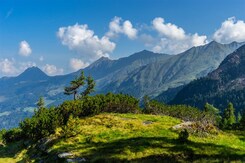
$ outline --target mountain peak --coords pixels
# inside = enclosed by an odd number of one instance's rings
[[[41,70],[37,67],[33,66],[34,67],[30,67],[28,68],[22,73],[18,76],[17,75],[18,80],[27,81],[35,81],[42,80],[46,80],[49,76],[47,75]]]
[[[217,42],[217,41],[214,40],[207,44],[209,47],[212,46],[218,46],[223,44]]]
[[[92,68],[98,67],[102,65],[103,65],[103,64],[108,62],[108,63],[113,61],[109,58],[104,56],[103,56],[88,66],[87,68],[91,69]]]

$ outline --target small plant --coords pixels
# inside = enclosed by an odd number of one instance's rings
[[[2,136],[4,143],[9,143],[21,140],[24,138],[22,130],[19,128],[15,128],[11,129],[5,132]]]
[[[188,133],[187,129],[183,129],[185,130],[182,130],[179,134],[178,140],[183,143],[188,142],[189,133]]]
[[[73,137],[75,136],[80,132],[79,127],[79,118],[74,118],[71,114],[68,120],[66,125],[62,127],[62,130],[61,135],[66,138]]]

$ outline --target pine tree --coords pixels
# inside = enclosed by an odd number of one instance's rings
[[[241,129],[245,129],[245,112],[244,110],[241,116],[241,120],[239,121],[239,125]]]
[[[240,112],[238,112],[237,117],[237,123],[241,123],[240,122],[242,118],[242,116]]]
[[[40,97],[38,102],[37,103],[38,109],[46,107],[45,106],[45,102],[43,97]]]
[[[236,123],[236,119],[235,114],[234,115],[235,110],[232,103],[229,103],[227,108],[225,109],[223,114],[222,121],[223,125],[222,123],[223,128],[228,128],[235,123]]]
[[[92,93],[93,91],[94,93],[95,83],[95,82],[91,76],[88,76],[86,79],[87,85],[87,89],[86,87],[85,92],[84,90],[81,94],[82,97],[84,97]]]
[[[64,94],[69,95],[73,94],[74,96],[74,100],[76,100],[76,99],[84,97],[92,93],[93,92],[94,92],[95,85],[95,81],[94,80],[91,76],[85,77],[84,73],[82,70],[80,77],[79,77],[72,81],[71,82],[69,87],[65,87],[64,92]],[[83,86],[86,84],[84,83],[87,83],[87,87],[81,94],[80,92],[80,97],[77,97],[78,89]]]
[[[70,86],[69,87],[65,87],[64,90],[64,94],[69,95],[73,94],[73,97],[75,101],[77,98],[77,93],[79,88],[85,84],[85,82],[86,76],[85,78],[84,73],[82,70],[81,73],[80,77],[76,78],[76,79],[71,81],[70,84]]]

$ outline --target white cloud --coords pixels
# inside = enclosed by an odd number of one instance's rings
[[[230,17],[232,18],[229,18],[225,21],[224,21],[219,29],[214,33],[213,38],[215,40],[221,43],[229,43],[234,41],[241,42],[245,41],[245,22],[242,20],[236,20],[236,18],[234,17]]]
[[[40,56],[39,59],[39,61],[42,61],[40,62],[44,61],[44,57],[42,56]]]
[[[73,58],[71,59],[70,60],[70,67],[74,70],[76,71],[83,68],[87,67],[89,64],[90,63],[84,62],[82,60],[74,58]]]
[[[30,55],[32,52],[32,50],[29,44],[28,45],[28,41],[27,43],[24,39],[24,41],[21,41],[19,45],[19,54],[22,56],[26,56],[26,57]]]
[[[30,67],[36,66],[35,67],[37,66],[35,62],[28,61],[30,62],[23,62],[17,63],[18,68],[20,71],[18,72],[21,72],[26,69]]]
[[[165,24],[164,19],[160,17],[155,18],[152,22],[153,26],[153,28],[157,31],[158,31],[161,35],[171,39],[174,39],[181,40],[185,38],[185,31],[181,28],[173,24],[169,23]]]
[[[63,74],[63,69],[62,68],[58,68],[54,65],[46,64],[46,65],[42,67],[42,70],[49,75],[59,75]]]
[[[76,25],[66,27],[62,27],[58,29],[57,35],[60,39],[63,45],[64,45],[68,46],[70,50],[76,50],[81,56],[83,60],[87,62],[91,62],[103,56],[104,56],[108,57],[111,52],[115,49],[116,45],[113,41],[112,43],[107,36],[102,36],[104,37],[100,38],[96,35],[94,35],[94,31],[90,30],[86,24],[84,25],[74,24]]]
[[[195,35],[188,35],[182,40],[169,39],[165,38],[160,38],[160,40],[153,46],[152,50],[155,52],[159,53],[176,54],[183,52],[190,48],[194,46],[198,46],[203,45],[208,43],[207,38],[206,36],[200,36],[197,34],[193,34]]]
[[[4,59],[0,59],[0,76],[15,76],[21,73],[26,69],[29,67],[35,66],[37,65],[33,62],[17,62],[13,59],[10,59],[6,58]]]
[[[0,73],[3,75],[13,75],[17,73],[17,69],[16,68],[13,60],[10,60],[6,58],[5,59],[1,59],[0,62]]]
[[[126,35],[129,39],[136,39],[137,37],[137,33],[138,33],[137,29],[133,27],[132,23],[128,20],[127,20],[123,22],[122,18],[118,17],[114,17],[114,19],[112,19],[112,20],[109,24],[109,31],[106,35],[111,38],[116,37],[117,37],[118,34],[122,34]]]
[[[155,38],[155,39],[152,43],[152,50],[155,52],[167,53],[172,54],[177,54],[182,52],[194,46],[199,46],[208,43],[207,38],[207,36],[203,35],[201,36],[196,33],[194,34],[186,34],[183,28],[177,26],[177,25],[169,23],[165,23],[163,18],[159,17],[156,17],[152,22],[152,26],[154,30],[158,32],[159,36]],[[147,46],[151,45],[148,41]]]

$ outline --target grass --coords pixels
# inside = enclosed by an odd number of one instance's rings
[[[210,135],[206,137],[199,137],[191,134],[187,143],[180,143],[178,140],[178,133],[172,130],[172,127],[182,122],[180,121],[182,120],[166,116],[149,115],[141,114],[101,114],[92,117],[88,117],[83,119],[79,119],[79,125],[77,129],[78,134],[76,136],[68,138],[57,138],[49,148],[49,151],[52,155],[64,152],[70,152],[74,154],[74,157],[84,158],[91,162],[125,162],[129,161],[136,162],[228,162],[232,161],[237,162],[245,162],[245,132],[237,131],[221,132],[216,135]],[[25,161],[30,150],[23,149],[20,142],[3,147],[0,147],[0,162],[18,162]],[[56,137],[58,136],[62,129],[57,129]]]
[[[237,133],[230,133],[222,132],[217,135],[211,135],[207,137],[199,137],[191,135],[188,142],[185,144],[181,143],[177,140],[178,136],[178,133],[172,130],[172,126],[179,124],[182,120],[166,116],[147,115],[139,114],[102,114],[80,120],[79,134],[77,136],[67,139],[60,139],[51,147],[52,151],[57,153],[70,151],[77,157],[81,157],[91,161],[132,161],[152,161],[156,162],[167,161],[198,161],[245,161],[245,141],[239,137]]]

